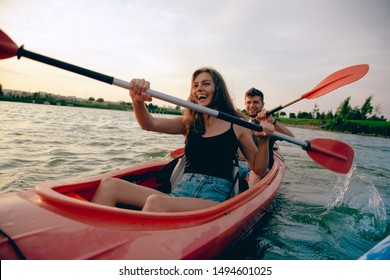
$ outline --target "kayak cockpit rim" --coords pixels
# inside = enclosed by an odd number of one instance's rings
[[[259,183],[247,190],[223,202],[211,207],[195,211],[160,213],[151,213],[134,210],[124,209],[96,204],[86,201],[79,200],[66,195],[64,193],[85,188],[94,188],[99,184],[100,180],[106,177],[118,177],[126,173],[130,173],[141,168],[152,168],[157,164],[161,164],[161,162],[151,162],[86,178],[57,181],[38,184],[34,189],[38,195],[37,199],[35,203],[39,204],[43,207],[53,207],[60,208],[65,211],[81,213],[97,217],[104,216],[106,217],[123,219],[151,221],[163,223],[169,221],[175,221],[179,223],[193,222],[197,221],[202,222],[209,221],[217,218],[222,215],[226,215],[245,204],[255,199],[265,191],[269,185],[275,183],[274,180],[278,181],[278,175],[281,182],[276,182],[277,191],[280,186],[284,171],[284,165],[282,156],[278,153],[275,153],[275,161],[273,166],[269,172]]]

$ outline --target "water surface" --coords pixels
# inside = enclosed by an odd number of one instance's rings
[[[339,175],[319,166],[298,146],[284,142],[279,142],[286,164],[286,171],[282,187],[271,208],[266,215],[248,235],[226,258],[243,259],[259,259],[340,260],[357,259],[366,251],[390,233],[390,139],[328,132],[297,128],[290,128],[298,139],[331,138],[350,144],[355,150],[354,168],[348,175]],[[0,192],[6,192],[32,188],[40,182],[63,179],[85,177],[114,170],[138,163],[161,159],[171,151],[183,146],[184,138],[178,136],[142,131],[139,127],[131,112],[4,102],[0,102]]]

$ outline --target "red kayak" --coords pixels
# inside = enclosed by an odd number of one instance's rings
[[[282,155],[275,150],[275,161],[271,170],[261,181],[251,188],[218,205],[202,210],[174,213],[145,213],[135,209],[129,209],[99,205],[89,202],[101,179],[105,177],[111,177],[127,179],[136,178],[145,187],[160,188],[166,183],[158,179],[158,171],[166,167],[170,159],[146,163],[99,175],[93,177],[43,183],[30,190],[0,194],[0,260],[11,259],[59,260],[71,259],[135,259],[139,260],[150,259],[214,259],[220,257],[253,227],[264,214],[266,208],[273,200],[281,185],[285,168]]]

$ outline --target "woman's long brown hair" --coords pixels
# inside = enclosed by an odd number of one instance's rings
[[[208,73],[212,76],[215,86],[215,90],[211,101],[208,107],[237,117],[243,118],[244,116],[240,111],[236,110],[234,106],[229,93],[225,82],[222,76],[219,72],[212,68],[206,67],[198,69],[194,72],[192,76],[191,87],[195,79],[199,74],[204,72]],[[190,109],[186,109],[184,114],[185,124],[187,134],[191,130],[202,135],[205,133],[205,122],[203,114]],[[189,99],[187,100],[193,103],[197,103],[191,93],[193,88],[191,88]]]

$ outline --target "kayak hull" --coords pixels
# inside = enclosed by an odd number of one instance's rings
[[[281,154],[275,151],[275,163],[270,172],[255,186],[224,202],[210,208],[194,211],[175,213],[145,213],[141,211],[99,205],[89,202],[101,179],[108,177],[121,178],[128,175],[154,172],[166,164],[168,160],[146,163],[88,178],[50,182],[39,184],[36,189],[0,194],[0,259],[66,260],[71,259],[172,259],[214,259],[220,257],[253,227],[262,217],[281,186],[285,167]],[[158,187],[157,183],[152,180],[145,183],[146,187]]]
[[[376,245],[364,254],[358,259],[363,260],[390,260],[390,235],[389,235],[381,241]]]

